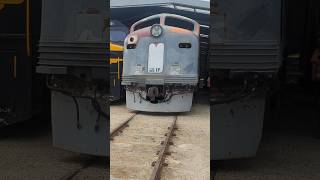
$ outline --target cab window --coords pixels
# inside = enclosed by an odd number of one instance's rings
[[[137,30],[152,26],[152,25],[156,24],[160,24],[160,18],[157,18],[153,19],[140,23],[136,26],[134,30],[136,31]]]
[[[170,26],[176,27],[192,31],[194,30],[194,24],[188,21],[183,20],[170,17],[166,17],[165,21],[165,25]]]
[[[120,42],[124,41],[126,37],[126,33],[122,31],[117,31],[111,30],[110,33],[110,41],[113,42]]]

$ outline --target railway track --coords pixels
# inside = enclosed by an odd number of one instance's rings
[[[129,122],[139,113],[136,113],[134,114],[124,122],[120,125],[114,130],[110,133],[110,137],[109,135],[110,140],[113,140],[114,137],[120,133],[121,133],[124,128],[129,127],[129,124],[128,126]]]
[[[178,117],[177,115],[165,116],[144,115],[137,113],[131,116],[110,133],[111,147],[111,153],[117,153],[112,155],[110,155],[111,175],[114,173],[121,177],[121,173],[127,176],[121,178],[139,179],[140,178],[153,180],[157,180],[161,179],[162,168],[167,165],[165,161],[167,155],[170,155],[169,146],[173,144],[172,139],[175,135],[174,131],[177,129],[176,124]],[[122,159],[117,157],[126,156],[126,149],[117,148],[113,148],[113,144],[122,144],[125,142],[130,147],[137,146],[144,151],[142,152],[135,151],[129,153],[128,157],[137,156],[137,158],[130,158],[126,159],[126,162],[116,163]],[[144,155],[145,160],[139,170],[144,169],[141,174],[132,175],[124,173],[123,169],[127,168],[135,169],[130,165],[135,164],[134,160],[143,157]],[[135,167],[138,171],[138,166]],[[138,146],[144,146],[141,148]],[[130,171],[134,174],[135,172]]]

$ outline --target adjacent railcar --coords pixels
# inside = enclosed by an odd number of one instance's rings
[[[29,119],[35,115],[37,115],[44,110],[45,94],[45,80],[35,73],[35,67],[37,58],[36,45],[39,39],[40,33],[40,26],[41,0],[2,0],[0,3],[0,20],[1,24],[0,33],[0,81],[1,85],[0,92],[0,127],[9,125]]]
[[[45,0],[42,6],[42,14],[41,37],[39,45],[40,58],[38,63],[37,72],[43,74],[47,74],[47,85],[51,91],[51,107],[53,135],[53,142],[54,146],[71,151],[88,154],[103,156],[107,156],[109,149],[107,136],[109,128],[109,63],[106,55],[109,39],[108,5],[106,1],[102,0],[84,0],[80,1],[76,0]]]
[[[115,102],[120,100],[123,96],[123,88],[121,85],[121,79],[123,60],[123,46],[112,43],[111,42],[109,46],[110,48],[110,94],[109,98],[110,102]]]
[[[123,66],[123,44],[126,37],[129,31],[127,27],[119,21],[110,19],[110,44],[109,48],[110,52],[110,98],[109,96],[110,102],[118,101],[124,98],[124,90],[122,85],[121,87],[121,78]]]
[[[199,41],[200,25],[192,19],[177,15],[171,14],[158,14],[143,19],[135,23],[131,26],[130,33],[127,37],[124,44],[124,58],[122,82],[126,89],[126,99],[127,107],[134,110],[154,112],[186,112],[191,110],[193,95],[197,87],[199,75],[199,68],[198,64],[199,54]]]

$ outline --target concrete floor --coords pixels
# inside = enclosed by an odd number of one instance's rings
[[[216,174],[215,179],[218,180],[305,180],[320,180],[320,141],[309,136],[298,135],[294,133],[268,132],[264,134],[264,138],[261,145],[256,158],[240,160],[214,162],[212,166],[216,167]]]
[[[42,179],[51,180],[59,180],[66,177],[83,166],[83,164],[89,161],[95,161],[90,167],[85,169],[76,175],[74,179],[108,179],[109,173],[108,175],[107,159],[97,159],[91,156],[80,155],[76,153],[69,152],[52,147],[51,132],[50,121],[44,121],[37,119],[24,122],[23,123],[0,129],[0,179],[11,180],[44,180]]]

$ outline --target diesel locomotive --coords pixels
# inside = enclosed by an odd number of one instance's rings
[[[45,0],[42,4],[42,13],[41,38],[39,44],[39,50],[40,56],[36,72],[46,75],[47,79],[47,85],[51,92],[51,108],[53,135],[53,145],[57,147],[76,152],[101,156],[107,156],[109,149],[107,136],[109,128],[109,64],[107,56],[108,52],[107,48],[109,39],[108,2],[101,0],[81,0],[83,1],[73,0],[68,1],[60,0]]]
[[[131,26],[130,33],[125,40],[124,44],[122,84],[125,86],[127,107],[134,110],[156,112],[185,112],[190,111],[193,99],[193,94],[197,87],[199,76],[199,44],[200,24],[189,18],[177,15],[164,13],[151,16],[138,21]]]
[[[283,60],[282,55],[282,31],[283,29],[281,24],[283,15],[282,6],[283,1],[273,0],[247,0],[243,1],[229,0],[216,0],[211,2],[211,18],[214,28],[211,29],[209,66],[211,71],[211,81],[212,85],[211,98],[211,158],[215,160],[242,158],[252,157],[256,155],[261,139],[267,99],[272,84],[275,80],[279,71]]]
[[[211,17],[213,28],[211,29],[209,66],[211,71],[211,84],[212,88],[211,95],[211,159],[216,160],[255,157],[262,137],[264,122],[274,121],[276,125],[280,124],[281,119],[276,118],[278,109],[282,107],[279,104],[279,95],[286,94],[287,89],[280,93],[288,83],[298,82],[304,79],[305,83],[311,74],[309,68],[312,55],[312,47],[316,39],[317,29],[319,25],[319,1],[315,0],[302,1],[296,0],[213,0],[211,4]]]

